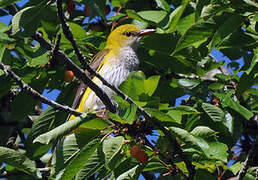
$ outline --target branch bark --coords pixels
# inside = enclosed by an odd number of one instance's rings
[[[42,102],[47,104],[57,109],[66,111],[67,112],[71,113],[77,116],[81,115],[82,113],[71,108],[67,106],[64,106],[43,96],[40,94],[35,90],[27,84],[17,75],[12,71],[10,67],[5,65],[1,62],[0,63],[0,68],[4,71],[6,75],[11,77],[20,87],[34,97],[42,101]]]

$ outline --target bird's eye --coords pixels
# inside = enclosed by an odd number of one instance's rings
[[[133,36],[133,33],[131,32],[124,32],[124,35],[128,37]]]
[[[140,33],[133,31],[129,31],[125,32],[122,34],[128,37],[135,37],[140,35]]]

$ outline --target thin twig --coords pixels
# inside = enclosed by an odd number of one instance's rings
[[[65,17],[62,10],[62,0],[57,0],[57,2],[58,16],[62,26],[63,32],[66,38],[70,41],[72,45],[76,55],[78,59],[83,66],[84,67],[88,70],[90,68],[88,63],[87,62],[85,58],[80,52],[76,42],[73,37],[72,31],[71,30],[65,20]]]
[[[56,44],[53,50],[53,54],[52,52],[53,56],[57,56],[56,55],[59,49],[61,37],[61,36],[60,32],[57,36],[57,39]]]
[[[177,76],[181,77],[179,78],[194,79],[204,81],[218,82],[218,79],[217,78],[207,77],[203,76],[205,77],[201,77],[193,74],[191,75],[177,74]]]
[[[115,130],[112,130],[110,131],[103,136],[101,140],[102,143],[108,136],[112,134]]]
[[[8,140],[6,144],[7,147],[13,149],[17,149],[16,145],[15,147],[15,142],[17,138],[18,134],[18,129],[19,128],[15,127],[14,128],[12,131],[11,135]]]
[[[245,175],[249,166],[249,163],[250,151],[249,152],[247,155],[246,159],[243,164],[238,174],[237,179],[238,180],[244,179],[243,178]]]
[[[42,102],[47,104],[59,110],[62,110],[71,113],[76,116],[78,116],[82,114],[82,113],[71,108],[67,106],[62,105],[45,97],[40,94],[27,84],[17,75],[12,71],[10,67],[5,65],[1,62],[0,63],[0,68],[4,71],[6,75],[11,77],[12,79],[16,81],[16,82],[22,89],[26,91],[31,95],[36,98],[37,98],[42,101]]]

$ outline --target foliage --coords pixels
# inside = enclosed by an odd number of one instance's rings
[[[137,53],[141,62],[140,71],[134,72],[118,88],[134,100],[136,104],[130,104],[117,95],[115,99],[119,106],[119,114],[109,113],[109,119],[98,117],[93,113],[79,117],[73,121],[65,122],[68,114],[48,107],[43,113],[38,109],[40,102],[19,89],[17,84],[0,69],[0,162],[5,163],[0,170],[4,177],[30,179],[40,178],[59,179],[83,179],[87,178],[100,179],[138,179],[141,174],[146,177],[146,172],[153,172],[158,179],[183,179],[191,174],[184,161],[178,154],[175,143],[161,130],[160,126],[165,127],[178,142],[188,160],[195,166],[196,172],[192,178],[197,179],[205,178],[216,179],[236,176],[246,155],[241,156],[233,166],[226,166],[232,155],[230,150],[243,133],[250,132],[249,136],[254,140],[257,136],[257,129],[248,131],[249,125],[258,110],[258,93],[257,89],[258,79],[258,63],[257,2],[250,0],[157,0],[153,1],[119,0],[106,1],[100,0],[68,0],[63,3],[65,17],[81,52],[88,60],[105,46],[105,42],[115,22],[134,24],[143,28],[156,28],[156,33],[145,37],[138,49]],[[0,22],[0,62],[10,66],[14,72],[20,76],[23,81],[42,94],[44,89],[61,91],[57,98],[58,103],[70,106],[80,79],[76,78],[69,83],[64,81],[64,74],[68,69],[61,63],[54,60],[50,52],[33,40],[32,35],[38,30],[48,42],[56,44],[57,34],[61,34],[60,50],[77,64],[82,67],[75,54],[72,45],[65,37],[58,18],[56,3],[46,0],[30,0],[20,7],[17,0],[4,1],[0,0],[0,17],[13,16],[8,26]],[[134,158],[130,157],[130,147],[137,144],[149,157],[148,163],[140,163]],[[209,54],[215,49],[219,50],[230,59],[226,66],[234,70],[230,73],[221,67],[226,63],[215,59]],[[159,122],[159,126],[142,116],[136,105],[142,107],[155,119]],[[183,100],[179,106],[175,106],[177,99],[187,94],[189,98]],[[245,176],[255,179],[255,172],[251,167]],[[89,17],[85,17],[84,6],[90,9]],[[75,9],[68,9],[67,2],[75,4]],[[11,137],[15,137],[19,137],[6,147]],[[150,137],[154,139],[152,147],[147,141]],[[111,13],[104,10],[111,6]],[[239,64],[238,58],[243,59],[243,64]],[[243,148],[247,153],[251,148]],[[73,130],[80,126],[79,130]]]

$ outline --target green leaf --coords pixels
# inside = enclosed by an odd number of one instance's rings
[[[10,43],[14,41],[14,39],[9,37],[8,34],[1,32],[0,33],[0,42],[3,43]]]
[[[180,19],[176,27],[176,29],[182,36],[195,22],[195,13],[192,13],[188,15],[187,16]]]
[[[231,34],[239,27],[240,27],[243,22],[241,16],[237,15],[233,15],[224,22],[218,29],[215,33],[212,40],[209,45],[209,49],[210,51],[218,44],[226,37]]]
[[[28,149],[28,150],[26,153],[29,157],[34,158],[38,156],[40,156],[44,154],[49,150],[49,146],[42,147],[41,145],[37,144],[33,144],[32,142],[35,138],[44,133],[48,132],[54,123],[56,116],[57,110],[56,110],[51,107],[49,107],[42,113],[40,115],[34,122],[32,126],[31,130],[25,142],[25,144]]]
[[[215,159],[220,160],[226,163],[227,163],[227,159],[228,153],[227,154],[228,149],[227,145],[219,142],[213,142],[209,143],[209,148],[204,151],[205,155],[211,159]]]
[[[19,151],[15,151],[15,150],[3,147],[0,147],[0,162],[2,162],[10,165],[32,176],[37,177],[37,172],[36,165],[35,161],[30,160],[29,158],[24,155],[24,152]]]
[[[164,0],[155,0],[158,7],[159,7],[168,12],[170,11],[170,5]]]
[[[150,77],[146,80],[144,80],[144,85],[145,93],[150,96],[152,96],[156,89],[157,88],[160,77],[161,76],[155,75],[157,76],[152,76]]]
[[[40,15],[42,6],[32,6],[31,7],[27,7],[21,10],[17,13],[14,16],[12,20],[12,35],[14,35],[21,31],[21,28],[24,28],[24,32],[26,32],[28,36],[29,35],[33,34],[40,24],[41,15],[40,17]]]
[[[138,168],[141,166],[137,165],[135,167],[125,172],[118,177],[117,180],[127,180],[138,179],[139,175]]]
[[[143,94],[145,92],[143,86],[144,88],[144,84],[145,76],[142,72],[132,72],[134,73],[130,73],[130,74],[126,80],[119,86],[119,90],[120,89],[126,94],[134,100],[139,100],[139,95]]]
[[[129,0],[112,0],[111,2],[112,6],[117,7],[121,7],[126,4]]]
[[[215,106],[208,103],[202,103],[202,107],[204,110],[212,120],[216,122],[220,122],[225,120],[225,115],[223,111],[219,108]]]
[[[176,122],[176,120],[174,118],[167,114],[163,112],[156,109],[146,108],[144,109],[149,113],[150,113],[151,116],[162,122]]]
[[[126,120],[122,119],[118,114],[114,113],[108,112],[108,116],[113,120],[121,123],[126,123]]]
[[[126,17],[126,14],[120,13],[119,13],[115,14],[115,15],[110,17],[110,18],[107,19],[110,21],[116,21],[124,17]]]
[[[103,146],[103,151],[105,155],[105,164],[106,164],[108,168],[113,169],[116,165],[116,156],[120,154],[120,151],[122,147],[124,141],[124,137],[120,136],[116,136],[118,137],[112,137],[105,140],[104,139]]]
[[[0,8],[5,8],[5,7],[15,3],[16,2],[20,1],[18,0],[0,0]]]
[[[256,1],[248,0],[243,0],[244,2],[248,4],[257,8],[258,8],[258,3],[254,2]]]
[[[133,19],[139,20],[137,21],[147,22],[145,19],[140,16],[133,10],[128,9],[127,11],[126,9],[126,13],[128,16],[129,17]]]
[[[195,21],[197,21],[199,18],[204,8],[204,6],[208,5],[210,2],[210,0],[198,0],[196,3],[195,17]]]
[[[187,47],[191,46],[198,47],[210,37],[213,33],[214,25],[215,25],[214,23],[206,22],[198,22],[195,24],[186,31],[184,35],[180,38],[173,53],[169,54],[172,56],[177,52]]]
[[[233,173],[234,175],[238,175],[237,174],[242,166],[243,165],[243,161],[241,164],[241,162],[237,162],[235,163],[231,166],[229,168]]]
[[[208,88],[212,90],[216,90],[221,89],[226,86],[224,85],[226,84],[220,83],[213,83],[209,85]]]
[[[195,87],[199,85],[201,82],[199,80],[191,79],[179,79],[178,81],[179,85],[185,88],[190,88],[190,89]]]
[[[80,180],[86,178],[87,178],[93,175],[103,167],[105,162],[104,155],[104,154],[101,150],[100,152],[100,148],[98,148],[91,156],[88,160],[87,162],[82,168],[76,175],[75,180]]]
[[[179,20],[183,13],[188,3],[184,3],[184,4],[176,8],[170,15],[169,28],[166,32],[169,33],[171,33],[175,31],[176,29],[177,23],[178,25]]]
[[[81,124],[79,128],[86,129],[95,129],[102,130],[113,124],[112,122],[107,119],[96,117],[91,117],[87,118],[87,120]]]
[[[6,25],[2,22],[0,22],[0,32],[4,33],[5,32],[9,31],[11,28],[11,26],[8,26]]]
[[[142,18],[148,21],[153,22],[157,24],[161,22],[167,15],[167,12],[165,11],[141,11],[136,13]]]
[[[70,163],[66,166],[64,170],[59,173],[56,178],[58,180],[69,180],[73,178],[83,166],[89,159],[96,149],[97,149],[101,142],[101,139],[98,138],[91,141],[82,148],[79,152],[74,158],[74,159],[70,161]]]
[[[125,121],[127,123],[132,124],[136,117],[137,107],[135,104],[130,104],[128,108],[126,108],[125,112],[121,115],[124,122]]]
[[[192,135],[192,134],[185,130],[177,127],[170,127],[171,132],[181,139],[191,147],[193,147],[203,151],[209,148],[209,146],[207,142],[201,138],[198,138]]]
[[[53,168],[53,174],[57,174],[65,168],[68,164],[79,152],[84,146],[93,140],[101,134],[98,130],[94,130],[88,129],[89,130],[84,130],[77,133],[71,134],[67,136],[58,143],[53,154],[52,160]],[[99,154],[102,159],[104,164],[104,156],[100,147],[98,150],[98,156]]]
[[[34,51],[32,56],[27,56],[28,58],[28,66],[33,67],[34,67],[45,64],[49,61],[48,53],[49,54],[45,49],[40,46],[39,50],[38,48],[37,51]]]
[[[45,111],[35,118],[32,116],[30,117],[35,119],[32,126],[31,130],[29,133],[25,142],[25,146],[27,147],[26,155],[30,158],[32,159],[36,159],[40,157],[49,151],[50,147],[50,145],[45,145],[38,143],[34,144],[32,143],[34,139],[38,137],[40,135],[45,133],[62,124],[65,123],[68,115],[68,113],[63,111],[57,110],[51,107],[48,107]],[[63,90],[61,91],[56,100],[58,102],[62,104],[70,104],[73,97],[71,95],[72,90],[74,90],[75,84],[73,83],[69,83],[71,84],[65,86]],[[63,75],[63,70],[62,72],[62,77]],[[54,79],[55,83],[57,82]]]
[[[233,100],[229,95],[221,93],[213,93],[214,95],[220,99],[221,103],[228,107],[229,107],[229,108],[234,110],[240,114],[248,120],[253,116],[253,113],[241,105],[240,104],[240,103]]]
[[[198,136],[204,139],[207,139],[211,137],[216,135],[217,133],[213,130],[206,126],[198,126],[194,128],[191,132],[191,134],[196,135],[194,136]]]
[[[182,117],[183,115],[190,114],[197,114],[201,113],[199,112],[195,109],[189,106],[184,106],[182,105],[180,106],[169,108],[169,110],[167,114],[171,117],[176,120],[177,123],[181,123]]]
[[[77,41],[82,39],[86,39],[87,37],[87,35],[85,29],[84,29],[79,25],[73,22],[68,22],[68,24],[72,32],[74,39],[78,40]],[[64,44],[70,44],[70,41],[66,39],[64,34],[61,28],[59,31],[59,32],[62,35],[61,40],[60,42]]]
[[[143,45],[147,50],[148,48],[149,52],[139,51],[139,53],[143,52],[143,58],[147,58],[145,53],[149,53],[152,59],[150,59],[150,60],[155,62],[155,59],[153,56],[156,56],[157,53],[157,58],[159,58],[159,62],[156,62],[157,64],[165,64],[165,67],[171,67],[166,65],[168,64],[169,65],[169,60],[166,59],[169,58],[167,55],[169,52],[175,48],[175,45],[177,41],[177,39],[169,34],[158,34],[156,33],[149,36],[147,36],[143,39],[144,45]],[[159,44],[162,40],[162,46]],[[166,60],[162,60],[165,56]],[[161,55],[164,57],[160,58],[160,56]],[[167,64],[164,63],[168,60]],[[140,45],[139,50],[141,47]],[[160,67],[161,65],[157,66]],[[142,54],[138,54],[140,55]],[[153,58],[154,60],[152,60]],[[161,53],[163,54],[160,54]],[[170,59],[171,61],[171,58]]]
[[[88,115],[87,113],[86,113],[82,115],[73,119],[73,120],[68,121],[65,123],[50,131],[39,136],[35,139],[34,138],[33,143],[39,142],[40,143],[45,144],[49,144],[56,141],[63,136],[68,134],[69,133],[73,130],[74,130],[82,124],[85,119]]]
[[[162,163],[156,159],[151,159],[147,164],[144,169],[143,171],[151,171],[160,170],[165,168],[164,165],[160,164]]]
[[[214,16],[225,9],[225,7],[224,7],[219,4],[214,3],[214,4],[212,3],[210,4],[209,4],[203,7],[202,11],[201,12],[201,18],[205,19],[206,20]]]
[[[167,12],[165,11],[141,11],[136,13],[135,11],[131,10],[127,10],[126,12],[128,16],[134,19],[136,19],[140,21],[146,21],[151,22],[157,24],[164,20],[166,17],[167,16]]]

